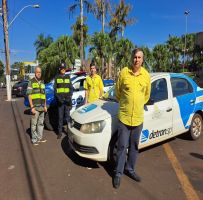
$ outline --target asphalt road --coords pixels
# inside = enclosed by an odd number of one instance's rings
[[[0,97],[0,164],[1,168],[0,173],[0,200],[53,200],[57,199],[62,200],[80,200],[78,199],[89,200],[133,199],[142,200],[175,200],[198,199],[203,199],[203,135],[198,141],[190,141],[184,136],[178,137],[159,145],[144,150],[140,153],[137,164],[137,172],[142,178],[142,183],[137,183],[123,175],[120,188],[117,190],[112,187],[112,170],[108,163],[99,163],[81,158],[74,153],[69,146],[67,137],[64,133],[62,140],[57,140],[54,132],[44,130],[44,136],[48,141],[38,146],[33,146],[30,141],[29,130],[29,122],[30,116],[24,113],[26,109],[23,104],[23,98],[17,98],[10,102],[5,101],[6,97],[5,90],[0,90]]]

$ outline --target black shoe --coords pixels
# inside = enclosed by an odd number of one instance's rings
[[[60,139],[62,136],[62,134],[58,134],[57,137],[57,139]]]
[[[141,182],[141,178],[134,172],[125,171],[125,174],[129,177],[137,182]]]
[[[113,187],[116,189],[118,189],[120,185],[120,177],[118,176],[114,176],[113,179]]]

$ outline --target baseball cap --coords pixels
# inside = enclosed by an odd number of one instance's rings
[[[61,63],[60,67],[59,65],[59,70],[64,69],[66,69],[66,64],[65,63]]]

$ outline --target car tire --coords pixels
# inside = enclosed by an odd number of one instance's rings
[[[115,133],[112,138],[110,142],[109,149],[109,154],[108,159],[113,169],[114,167],[115,169],[116,161],[117,154],[118,142],[118,133]]]
[[[191,124],[189,131],[190,136],[192,140],[196,140],[199,139],[200,136],[202,132],[203,128],[203,122],[202,117],[201,115],[196,113],[196,115],[195,113],[192,119]]]
[[[45,115],[44,124],[46,129],[50,131],[53,131],[54,129],[50,122],[50,118],[49,113],[48,111]]]

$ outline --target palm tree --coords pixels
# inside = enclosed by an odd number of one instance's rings
[[[34,45],[36,48],[36,57],[38,58],[39,53],[44,49],[48,47],[53,41],[53,38],[52,37],[48,35],[47,37],[43,36],[45,35],[41,33],[39,36],[38,34],[38,36],[35,42],[34,41]]]
[[[75,42],[72,37],[66,36],[61,36],[61,37],[57,39],[57,41],[53,43],[47,48],[41,51],[39,55],[39,63],[40,61],[42,67],[43,75],[45,82],[47,82],[51,80],[57,74],[58,66],[59,66],[61,62],[65,62],[67,66],[71,67],[74,63],[76,58],[78,58],[78,54],[79,50]]]
[[[120,0],[120,2],[117,6],[113,14],[112,12],[111,15],[112,17],[109,23],[110,26],[112,27],[111,34],[113,33],[117,33],[119,30],[121,33],[121,37],[125,36],[124,35],[124,30],[127,25],[132,25],[135,21],[135,19],[133,18],[128,19],[127,16],[128,16],[130,11],[132,10],[132,6],[130,4],[126,5],[124,0]]]
[[[105,0],[95,0],[95,2],[93,8],[94,14],[97,19],[101,21],[102,25],[102,33],[106,32],[104,31],[105,27],[105,19],[107,16],[110,10],[111,6],[109,1]]]
[[[167,67],[169,62],[168,61],[168,51],[167,46],[162,44],[160,44],[156,45],[153,49],[153,52],[154,62],[155,60],[154,64],[153,69],[155,69],[155,71],[159,72],[161,71],[165,71],[165,73],[168,69]]]
[[[146,46],[142,46],[141,49],[143,50],[144,56],[144,61],[143,66],[148,69],[148,71],[152,72],[153,70],[153,68],[152,68],[154,64],[154,59],[152,51],[147,47]]]
[[[93,12],[97,19],[101,21],[102,23],[102,31],[100,32],[104,33],[105,21],[105,19],[110,9],[110,3],[105,0],[95,0],[95,2],[93,6]],[[104,68],[104,59],[102,56],[101,61],[101,66],[103,70]]]
[[[96,32],[91,38],[90,44],[93,46],[89,50],[91,58],[96,62],[98,66],[101,66],[102,64],[102,58],[104,58],[104,62],[108,63],[110,58],[111,58],[113,47],[109,35],[104,33],[100,33]],[[104,68],[99,68],[99,72],[104,76]]]
[[[170,61],[169,65],[171,66],[171,70],[172,72],[177,70],[179,71],[180,62],[181,50],[182,50],[181,45],[181,40],[180,38],[175,36],[170,36],[169,34],[169,38],[166,42],[167,48],[168,48],[169,56],[169,63]]]
[[[80,17],[77,17],[76,23],[74,25],[73,24],[71,28],[73,31],[73,38],[75,41],[79,49],[80,47],[81,37],[80,32],[81,34],[81,26]],[[88,40],[87,42],[88,36],[87,34],[88,30],[88,26],[85,24],[83,24],[83,41],[84,45],[87,45]],[[86,21],[86,17],[84,17],[84,21]],[[83,48],[83,54],[85,53]]]
[[[79,5],[80,11],[80,38],[81,36],[80,45],[80,54],[81,64],[83,68],[84,52],[84,45],[83,28],[84,23],[83,25],[84,18],[83,13],[83,6],[85,5],[87,12],[93,12],[93,8],[91,3],[90,3],[86,0],[75,0],[76,3],[70,6],[68,10],[69,10],[70,14],[71,12],[72,14]]]
[[[124,67],[133,65],[132,64],[131,53],[134,47],[133,43],[130,40],[122,38],[121,39],[117,41],[114,45],[114,57],[115,67],[120,70]]]

